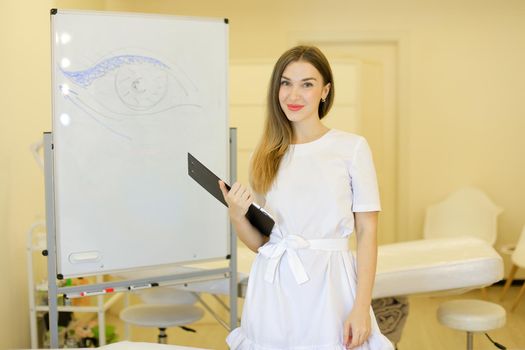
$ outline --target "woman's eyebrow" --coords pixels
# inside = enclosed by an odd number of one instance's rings
[[[317,79],[313,77],[309,77],[307,78],[301,79],[301,81],[315,80],[316,81]],[[288,80],[292,81],[290,80],[293,80],[285,76],[281,76],[282,79]]]

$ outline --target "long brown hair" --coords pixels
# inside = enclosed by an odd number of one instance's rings
[[[252,158],[250,169],[250,180],[252,188],[260,194],[265,194],[270,189],[278,170],[282,159],[292,141],[293,133],[292,125],[281,108],[279,100],[279,93],[282,75],[286,67],[292,62],[303,61],[312,64],[319,72],[323,79],[323,85],[330,83],[330,90],[325,100],[319,104],[318,112],[320,120],[327,114],[333,104],[334,94],[334,85],[332,72],[328,61],[324,55],[316,46],[296,46],[283,53],[274,66],[267,95],[267,112],[263,134]]]

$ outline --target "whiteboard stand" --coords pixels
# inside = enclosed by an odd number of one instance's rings
[[[230,294],[230,329],[232,330],[236,328],[238,324],[238,319],[237,304],[238,292],[237,269],[237,236],[230,221],[230,258],[229,262],[230,278],[230,284],[229,288]],[[237,172],[237,128],[230,128],[230,184],[233,185],[237,180],[236,176]]]
[[[49,310],[48,315],[49,321],[50,343],[50,348],[58,348],[58,308],[57,301],[58,291],[56,278],[57,274],[56,263],[55,220],[54,210],[55,206],[54,199],[54,176],[53,172],[54,166],[52,132],[44,132],[44,164],[45,186],[46,218],[47,247],[48,293],[48,302]]]
[[[238,290],[237,273],[237,251],[236,236],[230,223],[230,247],[229,264],[227,268],[208,269],[199,271],[120,281],[102,282],[102,276],[97,276],[97,282],[93,284],[69,287],[58,287],[57,280],[64,277],[58,275],[56,260],[57,258],[56,241],[54,175],[54,153],[53,136],[51,132],[44,132],[44,161],[46,216],[47,248],[43,255],[47,256],[49,321],[50,343],[50,348],[58,348],[58,307],[57,298],[59,294],[74,295],[82,292],[93,293],[111,289],[115,292],[128,292],[130,286],[135,286],[153,284],[157,286],[189,283],[228,278],[230,282],[230,326],[232,330],[238,326],[237,305]],[[237,151],[236,128],[230,128],[230,180],[232,184],[236,179],[236,155]],[[99,342],[105,341],[105,322],[101,322],[99,326]],[[102,304],[104,295],[97,295],[98,302]]]

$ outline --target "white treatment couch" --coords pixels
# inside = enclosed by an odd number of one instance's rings
[[[457,238],[429,239],[412,241],[383,245],[378,247],[378,260],[376,280],[373,292],[373,298],[442,292],[453,293],[461,293],[473,289],[490,285],[503,278],[503,260],[491,245],[480,239],[469,237],[459,237]]]

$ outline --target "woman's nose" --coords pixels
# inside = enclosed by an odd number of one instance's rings
[[[292,87],[290,91],[290,97],[293,101],[294,100],[300,97],[299,90],[297,87]]]

